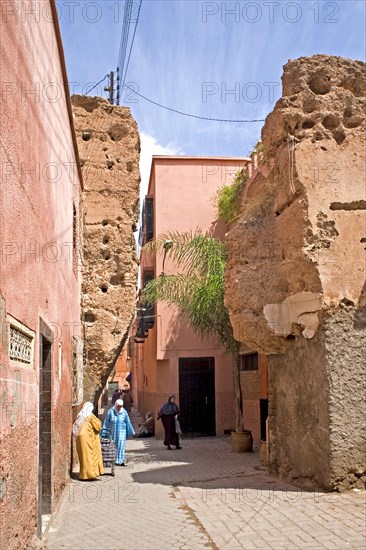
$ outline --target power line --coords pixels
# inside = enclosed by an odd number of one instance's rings
[[[133,35],[130,48],[125,72],[122,83],[122,91],[124,86],[126,78],[130,60],[131,54],[133,48],[136,31],[139,19],[140,12],[142,3],[142,0],[140,0],[137,16],[134,29]]]
[[[87,95],[94,89],[110,75],[108,74],[107,73],[104,77],[91,88],[84,94]]]
[[[206,117],[184,112],[161,104],[153,100],[152,100],[136,91],[136,90],[125,84],[125,87],[129,89],[133,92],[140,97],[153,104],[159,107],[169,111],[174,112],[181,115],[189,117],[203,120],[223,122],[236,123],[247,123],[264,122],[266,119],[254,119],[250,120],[242,119],[222,119],[218,118]]]
[[[125,0],[124,16],[123,21],[121,36],[120,50],[119,52],[118,63],[119,75],[121,79],[124,71],[124,64],[125,60],[128,41],[129,32],[131,21],[131,15],[133,4],[133,0]],[[119,106],[120,90],[120,80],[117,87],[117,103]]]

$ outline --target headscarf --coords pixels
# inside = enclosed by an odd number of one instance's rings
[[[178,412],[178,406],[175,404],[177,403],[171,403],[170,400],[173,396],[175,398],[174,394],[170,394],[166,403],[163,404],[162,411],[163,414],[174,414]]]
[[[123,400],[121,399],[117,399],[114,405],[114,409],[117,414],[121,414],[123,409],[117,410],[117,406],[120,406],[120,404],[123,408]]]
[[[75,421],[73,425],[73,434],[75,438],[78,436],[81,427],[84,422],[88,417],[93,412],[94,406],[92,402],[85,402]]]

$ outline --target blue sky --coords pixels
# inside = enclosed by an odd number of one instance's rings
[[[365,60],[365,1],[341,0],[336,2],[310,1],[207,2],[195,0],[143,0],[127,78],[142,94],[170,107],[198,115],[217,118],[262,119],[273,109],[274,103],[280,96],[282,67],[289,59],[323,53]],[[130,107],[142,133],[144,161],[147,167],[151,153],[163,154],[246,156],[258,140],[263,123],[238,124],[203,121],[182,116],[156,107],[139,98],[131,97],[128,91],[122,94],[122,103]],[[116,67],[122,26],[124,0],[105,0],[93,2],[89,0],[57,0],[69,80],[75,93],[81,93],[89,83],[94,83]],[[135,0],[134,13],[139,3]]]

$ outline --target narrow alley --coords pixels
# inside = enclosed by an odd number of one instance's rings
[[[366,550],[366,194],[366,86],[365,39],[366,1],[268,2],[181,0],[2,0],[0,8],[0,169],[0,550],[307,550]]]
[[[182,439],[182,450],[167,451],[160,440],[131,440],[127,442],[127,468],[117,468],[115,477],[105,475],[97,481],[81,482],[73,479],[64,492],[59,508],[50,526],[43,548],[47,550],[117,550],[198,549],[202,548],[221,549],[315,549],[364,549],[366,544],[363,509],[365,496],[363,492],[329,493],[302,490],[270,476],[259,463],[259,453],[232,453],[229,449],[229,438],[204,438]],[[131,414],[134,425],[140,420],[137,412]]]

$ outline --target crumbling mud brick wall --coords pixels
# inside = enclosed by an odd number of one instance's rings
[[[84,399],[92,399],[96,403],[127,337],[135,306],[138,265],[134,235],[137,226],[139,207],[139,185],[140,181],[139,164],[140,142],[137,126],[128,108],[112,106],[105,100],[95,97],[73,96],[72,100],[75,124],[85,186],[84,199],[83,270],[83,282],[82,287],[85,330]]]
[[[241,215],[228,235],[229,258],[226,282],[226,301],[237,338],[250,348],[269,356],[269,457],[271,470],[305,484],[340,490],[363,485],[365,477],[365,351],[366,347],[365,220],[365,110],[366,80],[364,63],[338,57],[318,55],[291,61],[283,68],[283,95],[263,126],[259,167],[255,166],[241,194]]]

